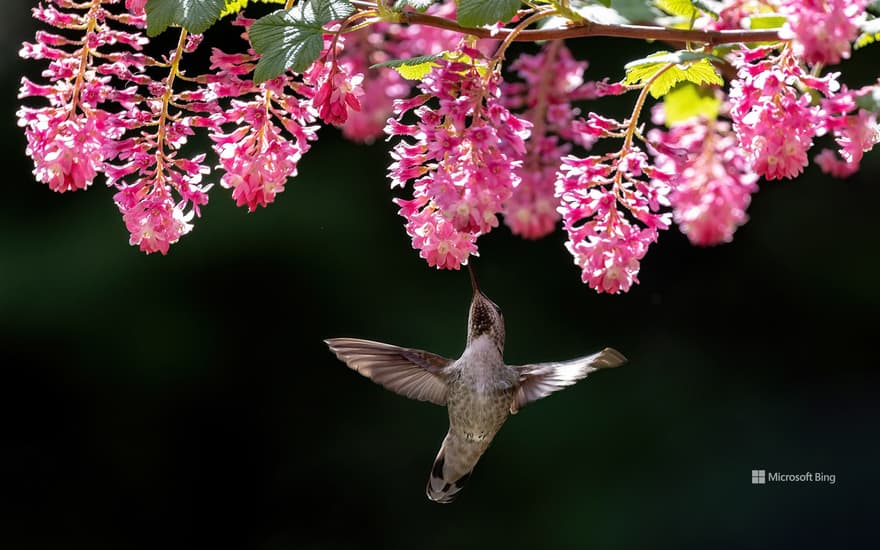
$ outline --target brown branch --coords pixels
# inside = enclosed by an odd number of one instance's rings
[[[657,40],[671,42],[692,42],[713,46],[721,44],[780,41],[778,30],[727,30],[717,31],[676,29],[656,26],[620,24],[615,25],[584,21],[566,27],[551,29],[535,29],[522,31],[512,40],[523,42],[528,42],[596,36]],[[484,28],[471,28],[463,27],[453,20],[411,11],[403,11],[398,14],[400,23],[424,25],[449,30],[482,38],[504,39],[511,34],[512,29],[502,29],[494,32]],[[375,7],[374,3],[357,0],[352,3],[361,8]]]

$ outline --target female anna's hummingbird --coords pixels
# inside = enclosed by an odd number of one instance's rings
[[[592,355],[567,361],[516,366],[506,365],[502,358],[505,333],[503,318],[499,307],[481,292],[470,270],[473,295],[469,313],[466,348],[459,359],[453,360],[425,351],[354,338],[338,338],[325,341],[336,356],[354,370],[392,391],[413,399],[427,401],[448,407],[449,429],[431,470],[426,491],[429,499],[442,503],[452,502],[467,480],[479,459],[510,414],[514,414],[526,404],[573,384],[595,370],[620,366],[627,359],[615,349],[607,348]]]

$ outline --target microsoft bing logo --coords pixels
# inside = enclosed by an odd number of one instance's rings
[[[751,484],[766,484],[766,470],[751,470]]]

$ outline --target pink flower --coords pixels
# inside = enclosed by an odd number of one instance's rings
[[[312,103],[318,111],[321,119],[328,124],[341,125],[348,119],[349,110],[361,111],[361,106],[358,99],[364,92],[360,85],[363,80],[363,74],[350,74],[347,67],[340,65],[337,60],[338,51],[342,49],[343,40],[340,38],[336,40],[329,40],[321,57],[304,73],[304,82],[313,88]]]
[[[656,161],[658,166],[676,174],[669,199],[673,208],[673,220],[694,245],[709,246],[731,241],[737,228],[748,220],[746,213],[752,194],[757,191],[757,176],[751,171],[728,122],[720,120],[714,121],[694,118],[675,125],[666,132],[659,129],[650,130],[648,137],[658,150]],[[655,111],[655,121],[663,118],[663,106],[659,103]],[[661,151],[675,151],[675,154],[666,154]]]
[[[783,32],[794,39],[795,54],[809,63],[838,64],[841,60],[850,58],[851,44],[859,34],[859,26],[865,19],[865,10],[868,0],[782,0],[782,12],[788,16]]]
[[[19,124],[24,127],[28,142],[26,152],[33,159],[35,166],[33,173],[38,181],[48,184],[53,191],[61,192],[84,189],[90,185],[99,171],[102,171],[106,150],[106,143],[112,139],[113,133],[102,131],[101,116],[83,117],[79,119],[65,119],[66,113],[49,108],[36,110],[22,108],[19,112]]]
[[[233,189],[232,196],[238,206],[248,205],[249,211],[254,212],[258,205],[264,207],[273,202],[276,194],[282,192],[287,179],[296,175],[298,162],[308,147],[307,142],[289,141],[283,137],[274,125],[264,121],[259,125],[241,128],[229,134],[212,134],[221,165],[226,172],[221,179],[222,187]],[[257,110],[263,106],[257,105]]]
[[[459,269],[461,265],[466,264],[468,257],[472,254],[476,254],[477,248],[475,244],[476,236],[472,233],[456,230],[453,224],[443,218],[432,207],[424,208],[424,199],[412,201],[406,201],[399,199],[395,199],[396,203],[401,206],[400,213],[407,218],[406,230],[408,235],[413,239],[413,247],[420,250],[419,255],[427,261],[429,266],[444,269]]]
[[[166,256],[170,245],[175,243],[194,227],[188,222],[192,219],[193,213],[184,214],[180,205],[176,205],[170,195],[163,187],[153,187],[151,182],[142,180],[133,185],[122,189],[114,197],[130,235],[130,245],[139,246],[140,250],[148,254],[159,251]]]
[[[819,154],[814,157],[814,161],[820,168],[822,172],[830,175],[833,177],[841,179],[847,178],[857,172],[860,164],[848,162],[835,155],[834,151],[827,149],[823,149]]]
[[[880,130],[878,126],[876,114],[859,108],[855,100],[856,95],[870,92],[870,87],[855,93],[845,89],[823,100],[823,108],[826,115],[824,122],[825,129],[833,134],[838,145],[839,158],[831,150],[825,149],[814,159],[822,171],[838,178],[845,178],[858,171],[864,153],[870,150],[880,139]]]
[[[127,10],[134,14],[140,14],[144,12],[145,6],[148,0],[125,0],[125,6]]]

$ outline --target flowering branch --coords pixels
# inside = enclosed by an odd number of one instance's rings
[[[37,32],[35,44],[25,44],[19,55],[48,62],[41,84],[23,78],[20,96],[40,105],[23,105],[16,114],[26,134],[35,177],[57,193],[88,188],[100,172],[117,191],[113,196],[134,244],[147,253],[162,252],[191,230],[213,184],[200,181],[212,171],[203,153],[184,159],[182,148],[196,132],[207,132],[215,155],[219,182],[237,204],[253,212],[272,203],[296,172],[322,124],[338,127],[346,138],[368,143],[384,136],[394,140],[388,174],[391,185],[406,195],[394,198],[413,246],[430,266],[456,270],[478,252],[478,239],[503,222],[517,235],[534,240],[554,232],[561,218],[568,248],[584,282],[599,292],[626,292],[638,279],[640,260],[672,222],[697,246],[730,242],[760,181],[797,178],[811,162],[835,178],[856,173],[864,154],[879,141],[880,84],[851,91],[831,68],[851,56],[852,50],[880,40],[880,23],[865,0],[633,1],[626,5],[656,14],[658,6],[687,28],[673,28],[668,18],[650,16],[639,25],[597,23],[587,12],[616,13],[606,2],[581,2],[575,11],[567,0],[522,3],[517,0],[298,0],[266,0],[285,6],[254,21],[241,12],[249,2],[213,0],[123,0],[58,0],[45,0],[32,10],[34,17],[64,33]],[[574,59],[564,40],[602,36],[682,44],[680,51],[659,51],[625,65],[622,81],[584,81],[587,61]],[[187,76],[180,62],[200,44],[204,33],[226,13],[239,12],[232,22],[246,41],[238,52],[211,49],[209,74]],[[589,110],[589,100],[638,91],[630,117],[620,122]],[[151,37],[176,26],[181,34],[176,50],[158,59],[140,51]],[[519,52],[507,59],[512,42],[543,42],[536,53]],[[592,153],[595,142],[607,139],[621,140],[611,153]],[[810,158],[809,151],[821,137],[838,145]],[[534,28],[552,19],[554,27]]]
[[[518,32],[512,29],[495,30],[482,28],[466,28],[451,20],[441,17],[415,12],[406,11],[399,14],[399,23],[421,25],[438,28],[475,36],[479,38],[506,39],[510,35],[516,33],[511,41],[526,42],[535,42],[551,40],[590,37],[611,37],[652,40],[677,43],[700,43],[712,46],[738,43],[773,42],[781,40],[778,29],[746,30],[693,30],[641,25],[619,24],[604,24],[585,20],[562,28],[525,30]],[[355,5],[368,4],[354,1]]]

